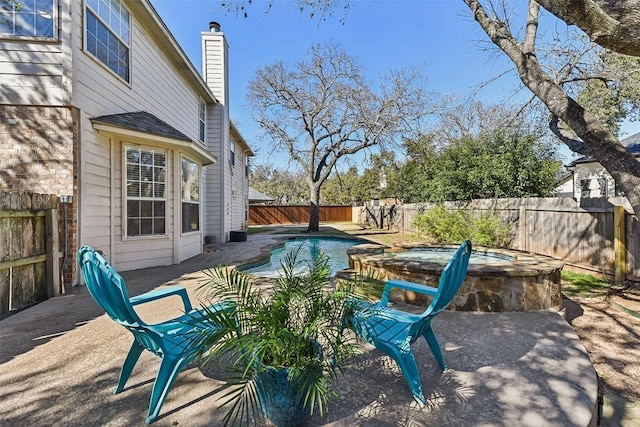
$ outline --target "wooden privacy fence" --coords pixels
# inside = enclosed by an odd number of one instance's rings
[[[249,208],[249,225],[256,225],[283,224],[308,223],[310,218],[309,209],[309,205],[294,205],[290,206],[276,205],[251,205]],[[352,207],[339,205],[327,205],[319,207],[319,220],[322,222],[339,222],[352,221]]]
[[[579,202],[570,198],[487,199],[467,202],[445,202],[445,208],[470,210],[474,213],[490,213],[498,216],[511,225],[511,248],[528,251],[561,259],[568,263],[589,269],[595,272],[614,277],[618,283],[626,279],[640,281],[640,223],[631,213],[631,208],[624,197],[606,199],[583,199]],[[415,232],[414,219],[418,214],[436,205],[430,204],[409,204],[395,206],[365,207],[361,208],[358,222],[368,223],[375,226],[375,219],[386,218],[385,228],[389,223],[392,228],[404,232]]]
[[[0,318],[6,317],[9,313],[26,307],[60,293],[58,223],[58,209],[59,201],[57,196],[26,193],[12,193],[0,192]]]

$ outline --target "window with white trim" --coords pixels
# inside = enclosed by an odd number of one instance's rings
[[[206,119],[206,105],[204,101],[205,100],[200,99],[199,104],[199,141],[204,143],[205,139]]]
[[[199,193],[200,169],[199,165],[185,157],[181,157],[181,174],[182,178],[181,182],[182,224],[182,232],[185,233],[199,230]]]
[[[598,181],[599,191],[599,196],[597,197],[608,197],[608,180],[605,178],[598,178],[597,181]]]
[[[87,51],[125,81],[130,82],[130,58],[129,54],[130,44],[130,14],[121,0],[86,0],[86,6],[85,39]]]
[[[235,165],[235,144],[232,140],[230,147],[230,163],[231,165]]]
[[[126,236],[150,236],[166,234],[166,166],[167,156],[165,151],[155,149],[126,146],[125,150],[126,214]]]
[[[47,38],[54,38],[56,33],[56,22],[57,0],[0,0],[0,37],[24,37]]]

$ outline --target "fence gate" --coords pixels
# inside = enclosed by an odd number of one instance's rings
[[[12,193],[0,192],[0,318],[4,318],[10,313],[32,305],[60,293],[58,231],[58,196],[24,193]]]

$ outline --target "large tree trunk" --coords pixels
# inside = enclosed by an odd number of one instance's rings
[[[560,19],[571,25],[576,25],[581,29],[596,43],[606,48],[616,52],[634,56],[640,56],[640,0],[536,0],[540,5]]]
[[[538,11],[536,2],[530,2],[529,21],[525,41],[521,44],[512,36],[507,26],[499,21],[490,19],[478,1],[464,0],[473,12],[474,18],[482,27],[494,43],[504,51],[514,63],[522,82],[547,106],[551,113],[563,120],[587,146],[592,157],[596,160],[608,171],[625,194],[636,214],[640,218],[640,163],[622,145],[614,134],[606,129],[595,116],[589,113],[573,99],[547,74],[543,70],[535,55],[535,32],[537,28]]]
[[[310,215],[309,223],[307,231],[310,232],[319,232],[319,211],[320,189],[320,185],[314,185],[310,187],[310,205],[309,209]]]

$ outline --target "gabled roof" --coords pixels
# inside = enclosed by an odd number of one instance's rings
[[[144,111],[133,112],[109,115],[98,116],[90,119],[92,123],[101,123],[132,130],[179,140],[188,141],[192,140],[184,134],[167,123],[161,120],[152,114]]]
[[[626,147],[627,151],[637,157],[640,156],[640,132],[639,132],[621,140],[621,144]],[[566,167],[571,167],[577,164],[586,163],[597,162],[593,157],[587,156],[583,156],[566,165]]]
[[[274,199],[258,191],[251,187],[249,187],[248,199],[250,203],[253,202],[259,203],[262,202],[269,202],[274,200]]]

